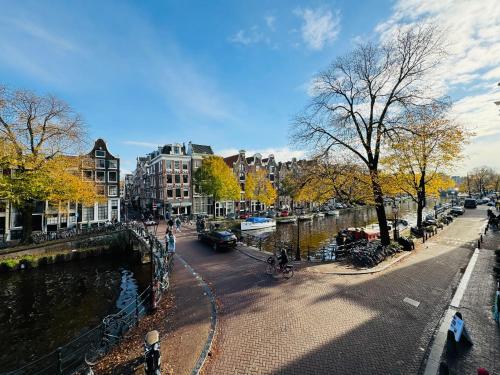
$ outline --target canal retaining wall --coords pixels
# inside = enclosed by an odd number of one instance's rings
[[[0,255],[0,272],[6,272],[23,270],[57,263],[61,263],[80,260],[90,257],[96,257],[121,253],[130,252],[134,250],[133,236],[127,231],[121,231],[92,237],[75,239],[42,245],[33,246],[26,248],[17,249],[17,251],[2,252]]]

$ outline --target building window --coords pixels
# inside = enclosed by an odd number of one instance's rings
[[[111,220],[118,220],[118,210],[119,202],[117,199],[113,199],[112,201],[111,199]]]
[[[106,152],[102,150],[96,150],[95,152],[95,156],[101,158],[105,158],[106,156]]]
[[[111,169],[117,169],[117,160],[108,160],[108,168]]]
[[[117,186],[113,185],[109,186],[108,187],[108,196],[117,196]]]
[[[167,184],[171,184],[172,182],[172,176],[171,174],[167,174]]]
[[[166,160],[166,169],[171,170],[172,168],[172,161],[170,160]]]
[[[105,186],[103,185],[97,185],[96,188],[96,194],[102,196],[106,195],[105,194]]]
[[[179,175],[175,175],[175,183],[178,184],[179,184],[181,180],[181,176]]]
[[[242,191],[246,190],[244,188],[244,183],[242,183],[240,184],[241,190]]]
[[[108,218],[108,208],[107,204],[99,204],[98,207],[98,220],[107,220]]]
[[[105,182],[105,172],[103,171],[96,171],[96,181],[99,182]]]
[[[245,175],[242,171],[242,173],[240,173],[240,179],[239,177],[240,181],[244,181],[245,179]]]
[[[180,198],[181,196],[181,190],[180,188],[176,188],[175,190],[176,194],[176,198]]]
[[[273,182],[274,182],[275,178],[274,179],[274,174],[271,174],[269,177],[270,181]]]
[[[183,183],[186,184],[188,183],[188,175],[186,174],[182,176],[183,178]]]
[[[186,162],[182,162],[182,169],[187,171],[188,169],[188,163]]]
[[[174,161],[174,169],[180,169],[180,161],[176,160],[178,161]]]
[[[86,180],[93,180],[93,171],[89,170],[84,170],[83,173],[83,179]]]
[[[86,222],[95,220],[94,219],[94,207],[92,206],[88,207],[83,207],[83,221],[87,221]]]
[[[106,160],[104,159],[96,159],[95,161],[95,165],[96,169],[105,169],[106,165]]]
[[[197,169],[199,168],[201,164],[199,160],[195,160],[194,163],[194,168]]]
[[[184,189],[183,194],[184,192],[184,198],[188,198],[189,196],[189,191],[188,189]]]
[[[171,189],[167,189],[167,198],[173,198],[173,190]]]
[[[179,147],[175,146],[174,149],[174,154],[179,154],[180,152]]]
[[[115,171],[109,171],[108,174],[108,182],[117,182],[117,172]]]
[[[56,214],[52,214],[54,215],[48,215],[46,219],[47,223],[47,225],[57,225],[58,223],[58,215]]]

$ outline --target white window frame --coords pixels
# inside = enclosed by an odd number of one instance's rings
[[[114,197],[118,195],[118,189],[117,185],[109,185],[108,188],[108,196],[113,197]],[[114,188],[115,190],[114,195],[110,190]]]
[[[118,177],[118,172],[116,171],[108,171],[108,182],[115,182],[115,183],[119,181],[117,181]],[[110,175],[111,173],[115,173],[115,177],[117,177],[113,180],[111,180]]]
[[[96,171],[95,176],[95,181],[98,183],[106,183],[106,172],[104,171]],[[103,180],[99,180],[98,177],[97,179],[98,173],[102,173],[103,177]]]
[[[101,158],[105,158],[106,156],[106,151],[102,150],[95,150],[95,157]],[[98,153],[102,153],[103,154],[98,154]]]
[[[108,169],[119,169],[117,168],[118,162],[118,161],[114,159],[109,159],[108,162]],[[111,163],[114,163],[114,166],[111,166]]]
[[[104,159],[95,159],[95,168],[98,169],[106,169],[106,160]],[[98,165],[102,162],[103,166]]]

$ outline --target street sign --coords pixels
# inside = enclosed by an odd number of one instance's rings
[[[465,327],[464,321],[462,319],[462,315],[458,312],[453,316],[449,329],[449,331],[453,332],[456,343],[460,342],[460,341],[462,337],[468,342],[472,345],[472,340],[469,335]]]

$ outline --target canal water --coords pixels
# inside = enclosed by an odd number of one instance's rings
[[[106,315],[116,312],[129,303],[135,300],[135,296],[147,288],[150,277],[150,266],[138,264],[128,257],[115,257],[90,258],[79,261],[51,265],[34,269],[0,274],[0,373],[15,369],[52,351],[99,324]]]
[[[339,216],[328,216],[315,218],[310,221],[301,221],[297,223],[277,224],[276,229],[271,231],[252,231],[247,233],[263,238],[261,249],[273,252],[275,241],[284,241],[292,244],[294,250],[297,246],[297,240],[299,238],[301,253],[304,257],[308,255],[308,251],[311,257],[315,252],[331,242],[340,230],[350,227],[363,227],[370,228],[370,225],[378,223],[375,208],[367,206],[348,209],[342,209]],[[399,203],[398,219],[405,219],[409,222],[409,226],[416,226],[416,204],[410,200]],[[393,215],[391,206],[386,206],[386,213],[390,226],[392,222]],[[427,207],[429,213],[436,202],[429,201]]]

